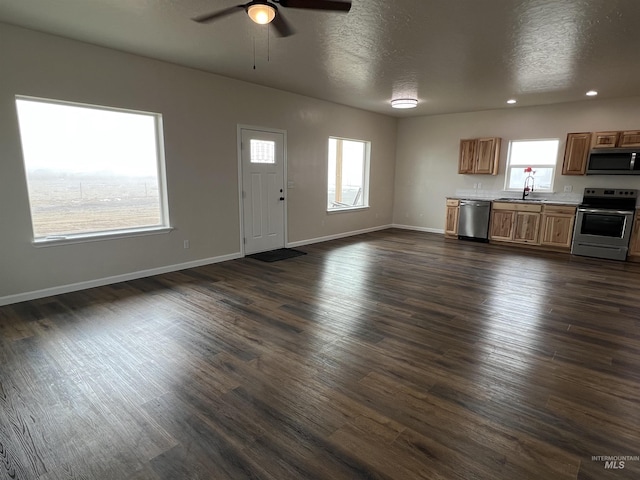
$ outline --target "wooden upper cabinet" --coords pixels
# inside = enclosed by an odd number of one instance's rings
[[[613,148],[617,146],[619,137],[619,132],[615,131],[609,132],[597,132],[593,134],[592,148]]]
[[[640,131],[624,131],[620,133],[618,145],[622,148],[635,147],[640,147]]]
[[[611,148],[625,148],[640,147],[640,131],[636,130],[634,131],[620,131],[598,132],[594,133],[593,138],[592,148],[596,149]]]
[[[476,153],[477,139],[466,139],[460,141],[460,146],[459,169],[458,173],[463,174],[474,173],[475,157]]]
[[[464,139],[460,141],[460,147],[459,168],[458,173],[463,174],[483,174],[498,175],[499,157],[500,153],[501,139],[496,137],[489,138],[469,139]]]
[[[591,139],[592,135],[589,131],[588,133],[568,133],[563,164],[562,173],[564,175],[584,175],[586,172],[587,162],[591,145]]]
[[[497,175],[501,140],[502,139],[494,137],[492,138],[482,138],[478,139],[476,160],[475,173],[480,174],[484,174]]]

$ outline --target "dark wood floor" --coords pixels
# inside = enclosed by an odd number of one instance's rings
[[[274,263],[245,259],[0,308],[0,478],[5,479],[398,479],[640,479],[640,459],[607,465],[591,456],[640,456],[640,265],[447,240],[437,235],[391,230],[301,248],[309,255]]]

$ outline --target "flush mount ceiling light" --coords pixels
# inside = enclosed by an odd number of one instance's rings
[[[401,109],[408,109],[417,107],[418,101],[417,99],[404,98],[402,99],[397,99],[391,100],[391,104],[392,108]]]
[[[510,104],[516,104],[517,102],[517,100],[515,99],[511,99],[507,100],[507,103]]]
[[[276,11],[274,7],[268,4],[257,3],[247,6],[247,13],[251,20],[258,24],[264,25],[272,22],[276,15]]]
[[[597,96],[598,94],[598,92],[594,90],[591,90],[585,93],[587,94],[585,95],[590,96]]]

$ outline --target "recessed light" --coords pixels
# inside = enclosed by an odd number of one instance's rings
[[[408,109],[417,107],[418,100],[416,99],[405,98],[403,99],[397,99],[391,100],[391,105],[393,108],[400,109]]]
[[[517,102],[517,100],[515,99],[511,99],[507,100],[507,103],[510,104],[516,104]]]
[[[590,96],[597,96],[598,94],[598,92],[594,90],[591,90],[585,93],[587,94],[585,95]]]

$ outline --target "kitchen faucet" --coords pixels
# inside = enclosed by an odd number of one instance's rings
[[[528,195],[534,191],[534,180],[533,173],[536,173],[531,171],[529,166],[529,169],[525,169],[525,171],[529,170],[529,174],[525,179],[525,181],[523,191],[522,200],[526,200],[525,199]]]

